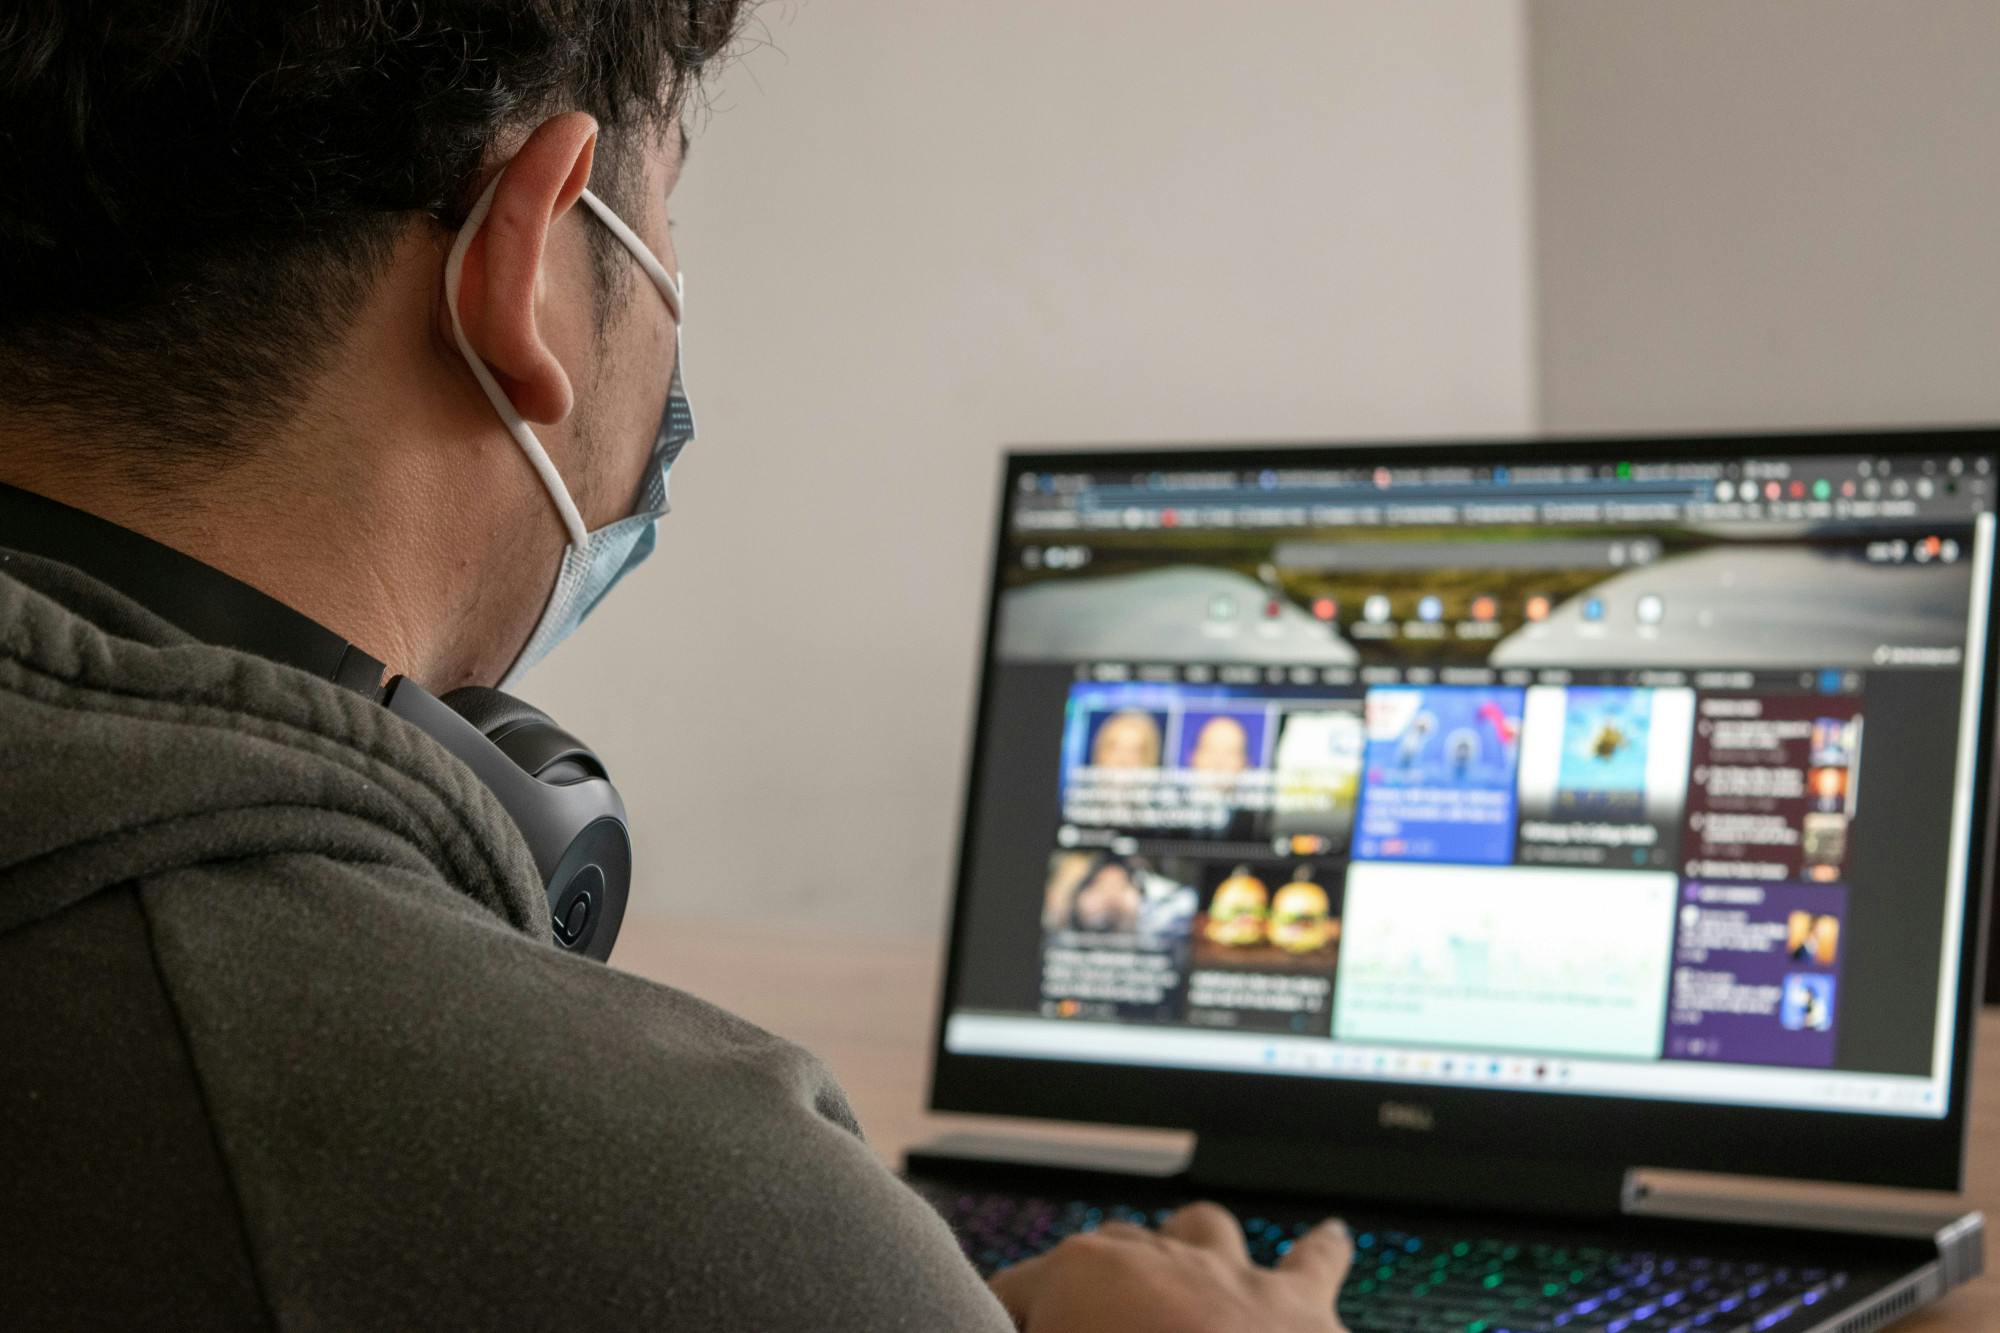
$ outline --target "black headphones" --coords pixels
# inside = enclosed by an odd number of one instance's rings
[[[466,687],[437,698],[403,675],[382,684],[383,664],[299,612],[220,571],[122,527],[24,491],[0,485],[0,545],[71,566],[113,587],[199,640],[278,661],[362,694],[419,728],[471,769],[519,827],[545,886],[556,945],[601,961],[608,957],[623,920],[631,876],[631,849],[625,805],[594,752],[538,710],[496,689]]]
[[[528,845],[547,892],[555,941],[562,948],[606,960],[622,923],[630,886],[631,850],[625,806],[602,763],[591,750],[537,709],[497,689],[464,686],[438,699],[405,676],[397,676],[380,694],[390,712],[420,728],[473,770],[516,823]]]

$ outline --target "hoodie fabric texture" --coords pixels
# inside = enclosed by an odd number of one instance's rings
[[[289,667],[201,643],[70,566],[0,549],[0,1234],[10,1263],[0,1294],[0,1327],[649,1327],[710,1330],[1010,1329],[939,1219],[865,1147],[840,1089],[806,1053],[694,998],[554,949],[543,891],[515,826],[472,774],[427,737],[363,697]]]

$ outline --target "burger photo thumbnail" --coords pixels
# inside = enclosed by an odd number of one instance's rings
[[[1271,905],[1268,935],[1273,944],[1292,953],[1306,953],[1322,948],[1338,934],[1338,923],[1332,920],[1328,895],[1322,887],[1305,877],[1309,872],[1301,871],[1301,877],[1280,889]]]
[[[1215,944],[1230,947],[1245,947],[1261,943],[1265,937],[1265,926],[1269,896],[1266,886],[1244,867],[1238,867],[1217,889],[1210,905],[1205,932],[1207,938]]]

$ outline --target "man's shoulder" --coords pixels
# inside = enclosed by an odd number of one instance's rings
[[[147,886],[161,968],[183,1013],[266,1279],[302,1307],[371,1320],[408,1319],[408,1293],[425,1292],[422,1309],[472,1324],[557,1316],[573,1306],[578,1319],[663,1317],[711,1328],[979,1326],[992,1308],[939,1222],[871,1155],[830,1076],[800,1049],[685,993],[562,953],[429,893],[404,872],[282,858],[249,871],[214,869]],[[211,911],[221,889],[245,893],[240,913]]]
[[[559,950],[497,920],[425,871],[401,865],[360,863],[318,854],[288,853],[158,874],[142,885],[156,956],[197,1041],[234,1042],[251,1033],[322,1057],[286,1068],[283,1081],[336,1078],[355,1065],[375,1065],[399,1078],[391,1092],[455,1085],[464,1098],[532,1097],[613,1082],[630,1089],[654,1082],[684,1095],[694,1074],[710,1097],[724,1095],[743,1076],[805,1094],[827,1077],[814,1060],[788,1042],[686,993]],[[617,1098],[598,1109],[622,1112],[629,1102]]]

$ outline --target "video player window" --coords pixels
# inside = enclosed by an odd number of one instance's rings
[[[1779,456],[1706,459],[1102,470],[1018,469],[1012,479],[945,1046],[954,1052],[1339,1078],[1425,1079],[1566,1092],[1934,1116],[1944,1114],[1994,539],[1990,456]]]

